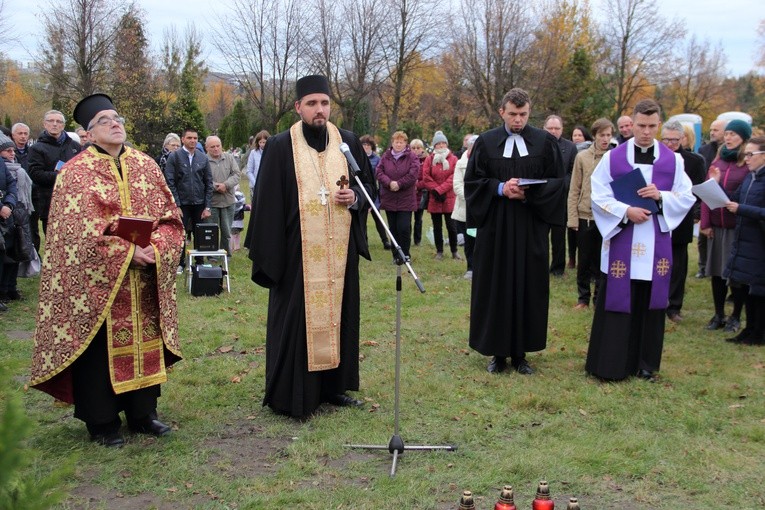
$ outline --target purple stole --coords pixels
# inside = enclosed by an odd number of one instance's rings
[[[608,278],[605,307],[607,311],[626,313],[631,313],[631,258],[633,246],[634,223],[630,222],[625,228],[611,239],[609,249]],[[657,215],[654,214],[652,220],[654,224],[654,253],[651,295],[649,309],[663,309],[667,308],[672,261],[671,232],[661,232]],[[653,163],[652,181],[660,191],[668,191],[672,189],[676,166],[674,152],[659,143],[659,158]],[[610,174],[613,180],[633,170],[628,161],[626,151],[633,144],[625,143],[607,153],[610,160]]]

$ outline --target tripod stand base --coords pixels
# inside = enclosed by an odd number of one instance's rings
[[[406,450],[421,451],[433,451],[437,450],[454,451],[458,448],[454,445],[405,445],[401,437],[396,434],[391,437],[388,445],[371,445],[349,444],[343,446],[358,449],[368,449],[383,450],[387,449],[393,456],[390,477],[395,476],[397,464],[398,456]]]

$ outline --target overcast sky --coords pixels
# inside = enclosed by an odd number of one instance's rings
[[[708,38],[715,44],[721,42],[727,56],[729,75],[738,76],[753,70],[758,23],[765,17],[765,10],[756,7],[762,0],[662,0],[659,4],[662,15],[669,19],[676,18],[685,20],[689,34],[696,34],[700,40]],[[229,1],[213,2],[201,0],[166,1],[162,0],[136,0],[147,13],[149,39],[156,50],[161,44],[164,30],[174,26],[181,35],[188,24],[194,24],[203,36],[209,33],[207,27],[223,16],[231,16],[228,11]],[[24,62],[31,60],[31,55],[38,47],[42,36],[41,21],[34,15],[51,4],[51,0],[6,0],[4,18],[6,25],[19,40],[8,45],[6,37],[3,51],[12,58]],[[212,44],[205,44],[208,65],[212,70],[225,71],[220,58],[215,55]],[[606,0],[590,0],[597,14],[597,8]],[[233,21],[232,30],[237,26]]]

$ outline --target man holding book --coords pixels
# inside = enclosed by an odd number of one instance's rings
[[[74,111],[74,119],[89,131],[93,144],[65,165],[57,178],[52,198],[41,279],[39,307],[32,367],[32,386],[74,406],[74,416],[85,422],[92,440],[109,447],[119,447],[124,444],[119,413],[124,410],[130,430],[162,437],[171,428],[159,421],[155,412],[161,384],[167,380],[166,368],[181,359],[178,337],[175,280],[175,264],[184,236],[179,210],[159,168],[151,157],[125,145],[124,119],[120,117],[108,96],[96,93],[80,101]]]
[[[655,139],[659,129],[661,110],[654,100],[642,100],[634,108],[633,138],[604,155],[591,177],[591,195],[593,216],[603,239],[601,254],[601,277],[586,363],[587,372],[602,379],[620,380],[633,375],[653,382],[660,365],[664,335],[665,313],[668,303],[670,277],[672,270],[672,246],[671,233],[682,221],[695,202],[691,189],[692,184],[685,172],[683,158]]]

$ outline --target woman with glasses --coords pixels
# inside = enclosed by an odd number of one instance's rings
[[[724,309],[728,286],[722,276],[731,251],[736,223],[735,215],[724,207],[711,210],[706,204],[702,204],[700,228],[702,233],[708,237],[706,275],[711,276],[712,294],[715,309],[715,313],[706,327],[709,331],[723,328],[727,332],[737,332],[740,326],[740,315],[744,304],[745,292],[741,287],[731,287],[734,305],[731,315],[726,319]],[[743,156],[747,142],[751,135],[751,127],[746,122],[736,119],[726,125],[723,137],[724,143],[720,146],[717,156],[710,166],[707,178],[713,178],[719,183],[728,196],[732,195],[740,186],[748,172]]]
[[[171,153],[180,148],[181,144],[180,137],[175,133],[168,133],[164,140],[161,154],[156,158],[156,161],[163,172],[164,173],[167,158]]]
[[[725,208],[737,218],[731,253],[724,273],[732,285],[746,290],[745,304],[746,310],[746,326],[738,335],[726,341],[750,345],[765,345],[765,136],[752,137],[744,148],[744,160],[749,171],[740,188],[731,196],[731,200]]]

